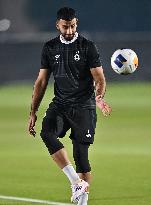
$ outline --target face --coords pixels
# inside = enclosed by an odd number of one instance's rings
[[[77,24],[77,19],[75,18],[70,21],[68,21],[61,19],[57,21],[56,26],[59,31],[66,40],[68,41],[72,40],[76,32]]]

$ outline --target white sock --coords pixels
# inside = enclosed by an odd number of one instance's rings
[[[70,164],[66,166],[62,169],[65,174],[68,178],[71,183],[71,184],[75,184],[76,182],[80,180],[80,179],[78,175],[75,170],[71,164]]]
[[[88,192],[84,192],[80,197],[78,204],[79,205],[87,205],[88,199]]]

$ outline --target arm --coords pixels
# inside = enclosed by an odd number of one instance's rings
[[[95,83],[96,95],[96,104],[99,109],[101,109],[102,112],[104,116],[106,116],[110,114],[111,112],[111,108],[103,99],[104,96],[106,91],[106,82],[102,67],[91,68],[91,73],[93,77]]]
[[[34,129],[35,123],[37,119],[36,112],[37,112],[41,102],[45,93],[45,92],[48,82],[50,75],[50,73],[48,69],[43,69],[45,68],[41,69],[40,70],[39,74],[35,82],[33,91],[31,107],[31,110],[29,119],[28,130],[31,135],[35,136],[36,133]]]
[[[91,73],[93,77],[95,84],[96,93],[96,97],[99,96],[102,98],[104,97],[106,89],[106,83],[105,78],[102,67],[96,67],[98,68],[93,68],[91,69]]]

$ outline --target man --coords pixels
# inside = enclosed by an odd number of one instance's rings
[[[34,129],[35,123],[37,118],[36,114],[46,89],[50,75],[52,72],[54,77],[54,92],[55,96],[50,104],[42,123],[41,137],[54,161],[62,170],[71,182],[72,190],[72,196],[71,198],[72,202],[77,203],[82,205],[86,205],[88,200],[88,189],[91,179],[91,169],[88,157],[88,147],[93,143],[96,124],[96,104],[102,111],[105,116],[111,113],[111,109],[103,99],[105,92],[106,83],[100,61],[98,52],[94,44],[80,35],[76,31],[78,21],[75,12],[72,8],[64,7],[57,12],[57,19],[56,26],[61,35],[45,43],[42,51],[41,64],[41,68],[37,79],[34,86],[29,123],[29,133],[34,136],[36,133]],[[73,155],[76,167],[76,172],[71,164],[66,151],[63,145],[58,138],[63,138],[69,129],[71,129],[70,137],[73,145]],[[94,85],[95,81],[96,96],[95,100]]]

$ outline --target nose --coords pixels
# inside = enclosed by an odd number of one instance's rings
[[[65,34],[70,35],[72,34],[72,30],[70,26],[67,30],[67,33]]]

